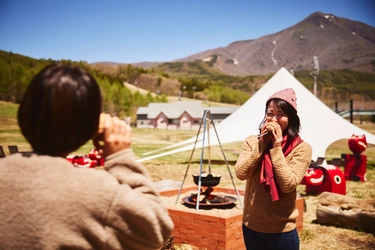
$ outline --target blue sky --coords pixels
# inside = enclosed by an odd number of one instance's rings
[[[273,0],[158,0],[111,0],[107,1],[91,0],[0,0],[0,50],[9,51],[38,59],[42,58],[55,60],[66,59],[77,61],[97,62],[102,61],[125,63],[169,61],[174,60],[207,50],[226,46],[235,41],[253,39],[280,31],[294,25],[316,11],[363,22],[375,28],[375,0]]]

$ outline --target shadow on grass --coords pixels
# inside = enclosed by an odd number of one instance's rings
[[[226,164],[224,160],[211,160],[210,163],[214,165],[224,165]],[[229,160],[227,161],[229,165],[235,165],[237,161],[231,160],[233,161],[229,161]],[[193,164],[200,164],[200,160],[195,160],[190,162]],[[205,159],[201,162],[204,164],[208,164],[208,159]],[[183,161],[185,162],[181,162],[181,164],[186,164],[190,163],[187,161]]]

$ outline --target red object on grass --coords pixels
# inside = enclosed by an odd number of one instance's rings
[[[65,158],[75,166],[81,168],[93,168],[97,166],[103,166],[104,164],[104,159],[99,153],[96,149],[92,149],[87,156],[85,156],[69,155]]]
[[[360,154],[366,150],[367,146],[366,136],[364,135],[354,135],[354,133],[350,139],[348,139],[348,144],[349,148],[353,153],[354,154]]]
[[[357,181],[366,182],[366,173],[367,161],[367,157],[366,155],[362,155],[356,154],[355,155],[351,154],[344,154],[343,153],[342,158],[344,158],[344,171],[345,179],[351,181]]]
[[[346,195],[346,181],[344,177],[344,173],[335,165],[317,165],[319,166],[310,167],[307,171],[301,183],[302,184],[307,186],[305,190],[306,194],[313,195],[319,194],[326,191],[339,194]]]

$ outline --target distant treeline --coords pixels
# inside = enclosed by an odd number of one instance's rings
[[[321,71],[317,77],[317,83],[318,97],[323,100],[321,101],[328,102],[328,100],[339,102],[348,102],[350,99],[366,101],[371,101],[375,100],[375,74],[374,74],[343,69],[344,70],[331,70],[329,71],[325,70]],[[295,77],[307,88],[311,91],[313,91],[314,80],[309,71],[299,71],[295,73]]]
[[[219,88],[232,89],[245,93],[250,97],[265,83],[273,76],[273,74],[262,76],[233,76],[225,75],[213,67],[213,62],[204,62],[200,60],[190,62],[174,62],[162,64],[156,67],[159,71],[166,72],[171,76],[181,78],[187,75],[191,78],[198,79],[198,82],[209,82],[208,86],[203,92],[213,94],[215,89]],[[375,99],[375,74],[355,71],[345,69],[343,70],[321,70],[317,78],[317,88],[318,98],[327,104],[334,102],[348,102],[350,99],[359,100],[371,101]],[[309,90],[313,92],[314,79],[310,71],[306,70],[304,71],[295,71],[294,76]],[[375,70],[375,63],[371,65]]]
[[[131,116],[134,122],[138,107],[145,106],[150,102],[167,102],[167,96],[179,96],[198,99],[204,101],[209,101],[241,105],[269,80],[273,75],[259,76],[232,76],[226,75],[214,68],[212,62],[203,62],[199,60],[191,62],[181,62],[165,63],[151,69],[145,69],[130,65],[120,64],[116,66],[105,64],[91,65],[83,61],[77,62],[63,59],[60,63],[79,66],[85,69],[93,75],[98,82],[102,90],[104,103],[104,111],[120,117]],[[353,98],[372,102],[375,98],[375,74],[359,72],[348,70],[334,70],[330,71],[321,71],[317,81],[318,97],[329,106],[333,102],[346,102]],[[34,75],[44,67],[57,61],[49,59],[36,59],[0,50],[0,100],[19,103],[27,86]],[[304,86],[312,92],[314,81],[309,71],[298,71],[293,74]],[[123,83],[129,83],[139,88],[145,89],[149,93],[143,94],[138,91],[131,91]]]
[[[34,75],[47,65],[58,62],[63,64],[79,66],[83,68],[92,74],[100,86],[102,90],[104,106],[104,111],[120,117],[131,116],[133,121],[135,120],[138,107],[145,106],[151,102],[168,102],[167,96],[179,96],[198,99],[205,101],[211,101],[236,104],[241,105],[250,97],[249,93],[227,86],[228,79],[232,84],[234,77],[221,75],[219,80],[216,75],[199,79],[195,75],[189,78],[186,73],[179,77],[170,77],[168,73],[162,72],[159,70],[146,70],[140,67],[134,67],[130,64],[126,65],[111,66],[99,65],[92,65],[82,61],[78,62],[69,60],[56,61],[51,59],[35,59],[10,52],[0,50],[0,100],[16,103],[20,103],[27,86]],[[140,88],[147,90],[148,94],[142,94],[139,91],[133,92],[128,89],[124,83],[129,83]]]
[[[95,69],[85,62],[75,62],[68,60],[61,60],[60,63],[68,65],[72,65],[81,67],[88,71],[97,81],[101,88],[103,96],[103,108],[105,112],[122,117],[130,117],[134,118],[137,108],[141,106],[146,106],[150,102],[167,102],[166,95],[152,95],[150,92],[144,95],[137,91],[133,93],[124,85],[122,80],[128,80],[131,78],[136,78],[143,73],[143,69],[138,69],[128,65],[126,72],[122,72],[122,75],[112,75],[103,73],[99,70]],[[33,76],[43,68],[48,65],[57,62],[51,59],[47,60],[43,59],[38,60],[9,52],[0,51],[0,100],[16,103],[20,103],[27,87]]]

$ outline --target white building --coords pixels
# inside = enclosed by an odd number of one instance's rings
[[[219,123],[239,108],[237,107],[202,107],[201,102],[195,101],[180,101],[173,103],[151,103],[146,107],[140,107],[137,112],[137,128],[169,129],[194,130],[198,130],[205,110],[209,110],[212,116],[215,125]]]

